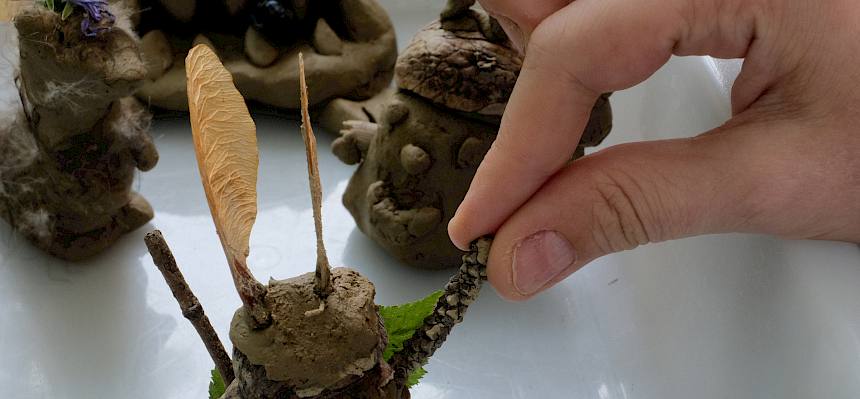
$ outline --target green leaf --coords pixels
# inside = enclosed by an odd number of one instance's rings
[[[226,389],[225,385],[219,372],[215,368],[211,372],[211,381],[209,385],[209,399],[219,399],[225,393]]]
[[[395,306],[380,306],[379,312],[384,321],[385,328],[388,334],[388,345],[384,352],[384,360],[389,360],[393,354],[398,352],[403,349],[403,343],[413,336],[414,332],[421,327],[425,318],[431,315],[435,308],[437,302],[444,292],[438,291],[423,299],[412,303]]]
[[[61,18],[61,19],[65,21],[72,13],[74,8],[73,3],[70,2],[70,1],[65,3],[65,6],[62,11]]]
[[[413,371],[409,376],[407,380],[406,387],[409,388],[414,387],[412,386],[417,385],[421,378],[425,377],[427,371],[422,367]]]
[[[45,7],[52,11],[55,11],[55,7],[54,0],[45,0]]]

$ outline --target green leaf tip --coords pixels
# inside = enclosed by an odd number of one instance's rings
[[[209,386],[209,399],[218,399],[225,394],[226,388],[221,376],[219,372],[215,368],[211,372],[211,380]]]
[[[415,331],[423,325],[424,319],[431,315],[435,309],[436,304],[443,294],[443,291],[436,291],[425,298],[415,302],[394,306],[380,306],[379,313],[383,319],[388,338],[388,344],[383,355],[386,361],[390,360],[393,355],[403,349],[403,344],[414,335]],[[407,387],[415,385],[427,373],[423,368],[419,368],[408,376]]]
[[[74,5],[70,2],[66,2],[61,14],[61,19],[64,21],[68,19],[68,18],[72,13],[74,9]]]

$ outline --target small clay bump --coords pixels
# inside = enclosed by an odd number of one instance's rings
[[[399,102],[392,102],[386,109],[384,117],[387,123],[392,126],[396,125],[402,122],[408,117],[409,113],[409,109],[403,104]]]
[[[147,68],[147,78],[154,80],[161,76],[173,65],[174,59],[172,49],[167,37],[162,30],[152,30],[144,35],[141,39],[141,52]]]
[[[340,161],[348,165],[354,165],[359,163],[362,159],[361,153],[356,144],[351,136],[343,136],[336,139],[332,144],[332,152]]]
[[[412,144],[407,144],[401,149],[400,156],[401,163],[404,168],[409,174],[416,175],[420,174],[428,170],[432,164],[432,160],[429,154],[419,147]]]
[[[371,204],[375,204],[381,201],[385,197],[386,193],[383,181],[377,181],[369,185],[367,192],[367,201]]]
[[[421,237],[427,234],[439,224],[441,220],[441,212],[439,209],[426,207],[428,208],[422,208],[416,211],[408,226],[408,230],[410,234],[417,237]]]
[[[313,36],[312,44],[319,54],[326,55],[341,55],[343,51],[343,42],[325,20],[321,18],[318,21]]]
[[[464,168],[477,167],[481,162],[485,154],[488,150],[488,146],[479,139],[474,137],[469,137],[462,144],[458,152],[457,163],[460,168]]]
[[[244,51],[249,60],[254,64],[260,67],[267,67],[276,61],[279,56],[279,50],[271,44],[251,25],[247,30],[244,39]]]

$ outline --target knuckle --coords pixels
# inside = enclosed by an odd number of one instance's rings
[[[634,177],[616,170],[611,173],[601,173],[595,181],[593,188],[595,196],[592,206],[592,236],[595,242],[604,253],[611,253],[631,249],[652,242],[660,241],[667,236],[663,224],[658,221],[667,219],[656,216],[662,214],[656,201],[649,200],[639,183]]]

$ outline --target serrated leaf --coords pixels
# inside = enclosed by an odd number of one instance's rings
[[[249,251],[249,238],[257,213],[257,177],[259,160],[256,136],[256,128],[243,98],[234,85],[231,74],[226,70],[214,52],[207,45],[198,45],[189,52],[186,61],[190,118],[196,155],[201,178],[214,223],[231,267],[247,270],[246,261]]]
[[[74,5],[69,1],[67,2],[66,2],[61,14],[61,18],[64,22],[71,15],[74,9]]]
[[[224,383],[219,372],[215,368],[211,372],[211,380],[209,386],[209,399],[218,399],[225,394],[226,388]]]
[[[416,330],[421,327],[425,318],[431,315],[435,308],[437,302],[444,292],[437,291],[425,298],[418,301],[406,304],[394,306],[381,306],[379,312],[384,322],[385,328],[388,334],[388,345],[384,352],[384,359],[388,360],[396,353],[403,349],[404,342],[413,336]]]
[[[418,384],[422,378],[426,375],[426,371],[422,366],[412,372],[408,377],[406,384],[406,388],[410,388]]]

